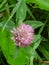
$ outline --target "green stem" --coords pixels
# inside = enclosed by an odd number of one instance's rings
[[[39,8],[37,5],[33,6],[31,5],[33,4],[28,4],[33,8]]]
[[[9,5],[8,8],[11,8],[12,6],[12,8],[15,7],[15,3],[14,5]],[[5,8],[1,9],[0,12],[5,11],[7,8],[6,6]]]
[[[2,8],[2,6],[8,1],[6,0],[5,0],[0,4],[0,8]]]
[[[33,65],[33,62],[34,56],[31,56],[30,59],[30,65]]]
[[[49,18],[49,17],[47,17],[45,23],[44,24],[40,29],[38,33],[39,34],[41,34]]]
[[[28,6],[26,6],[27,8],[27,10],[31,17],[35,20],[36,20],[34,16],[30,10]]]

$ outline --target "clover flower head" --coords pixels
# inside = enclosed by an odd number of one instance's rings
[[[14,41],[15,45],[20,47],[20,46],[24,47],[30,45],[33,39],[34,34],[34,30],[31,26],[24,23],[22,23],[17,29],[15,28],[14,27],[12,31],[11,29],[12,35],[13,33],[12,40]]]

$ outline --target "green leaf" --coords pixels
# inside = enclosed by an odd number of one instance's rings
[[[49,0],[26,0],[26,3],[36,3],[36,6],[37,4],[39,8],[45,10],[49,11]]]
[[[46,50],[44,46],[40,45],[38,49],[39,49],[39,50],[44,56],[48,61],[49,59],[49,51]]]
[[[19,52],[15,60],[16,60],[16,64],[14,65],[18,64],[16,65],[25,65],[27,62],[26,56],[23,51],[23,48],[21,48],[20,47]]]
[[[14,59],[12,59],[13,57],[13,55],[15,47],[11,39],[10,34],[10,33],[4,31],[3,34],[1,31],[0,34],[0,40],[1,38],[0,42],[2,51],[7,60],[8,64],[11,60],[11,62],[13,61],[14,63]],[[9,58],[10,58],[10,59],[9,60]],[[11,64],[12,63],[10,63],[10,64]]]
[[[39,27],[43,26],[43,23],[39,21],[31,20],[27,21],[25,21],[25,23],[30,25],[35,29]]]
[[[36,0],[36,3],[39,7],[40,8],[44,10],[45,10],[49,11],[49,0]]]
[[[5,28],[5,30],[9,31],[13,29],[15,26],[15,24],[13,20],[10,20],[7,24]],[[5,16],[4,14],[4,18],[3,16],[1,23],[0,21],[0,27],[3,28],[7,21],[8,17],[7,13]]]
[[[34,3],[36,1],[34,0],[25,0],[27,4],[28,3]]]
[[[24,49],[24,50],[27,56],[29,57],[34,56],[34,52],[32,47],[28,46]]]
[[[21,2],[24,0],[20,0],[13,9],[11,13],[11,16],[9,18],[6,22],[4,26],[3,27],[2,31],[4,31],[5,28],[8,22],[12,19],[13,15],[17,12],[21,5]]]
[[[3,0],[3,1],[0,5],[0,9],[1,9],[3,5],[7,2],[7,0]]]
[[[36,43],[35,42],[33,48],[34,50],[37,49],[40,44],[41,40],[40,38]]]
[[[33,48],[33,50],[37,49],[40,44],[41,40],[42,39],[40,35],[36,35],[35,37],[34,35],[33,45],[34,43]]]
[[[11,34],[9,32],[5,31],[4,32],[0,32],[0,42],[2,51],[7,61],[10,65],[17,65],[15,64],[20,65],[25,65],[25,63],[27,62],[26,55],[22,52],[23,48],[22,50],[20,47],[18,52],[18,48],[16,48],[12,40],[11,39]],[[16,53],[14,57],[15,47],[17,51],[16,50],[17,53],[17,55]]]
[[[26,16],[26,11],[27,11],[26,7],[25,0],[22,0],[22,1],[18,10],[16,13],[16,22],[18,22],[18,24],[21,24],[25,18]]]
[[[33,43],[37,42],[41,37],[41,35],[34,35],[34,38]]]
[[[9,23],[8,22],[5,28],[7,31],[8,31],[12,30],[15,26],[15,24],[11,19]],[[4,21],[0,23],[0,27],[2,27],[2,29],[6,22],[4,19]]]

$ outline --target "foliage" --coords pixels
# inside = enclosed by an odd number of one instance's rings
[[[1,55],[0,60],[0,64],[5,65],[49,65],[48,62],[49,64],[49,40],[48,42],[49,38],[49,0],[0,0],[0,57]],[[12,34],[11,33],[10,31],[15,27],[18,27],[21,23],[25,23],[28,24],[33,27],[34,31],[35,31],[34,34],[34,41],[33,39],[32,44],[24,48],[20,47],[20,48],[14,45],[14,43],[11,39]]]

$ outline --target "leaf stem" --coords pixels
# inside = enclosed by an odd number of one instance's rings
[[[34,56],[31,56],[30,59],[30,65],[33,65],[33,62]]]

